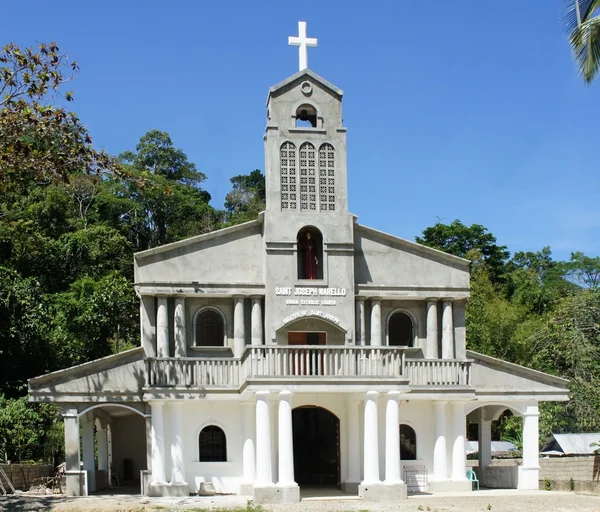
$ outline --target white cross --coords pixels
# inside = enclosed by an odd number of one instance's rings
[[[299,46],[299,70],[301,71],[308,67],[307,62],[307,47],[317,47],[317,38],[307,38],[306,33],[306,27],[307,23],[303,21],[298,22],[299,37],[291,36],[288,39],[288,45]]]

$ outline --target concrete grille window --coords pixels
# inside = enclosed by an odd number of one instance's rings
[[[300,189],[301,196],[300,205],[300,211],[317,210],[317,197],[316,174],[316,148],[310,143],[305,143],[300,147],[299,156],[299,166],[301,182]]]
[[[290,142],[286,142],[281,146],[280,153],[280,165],[281,187],[281,210],[297,210],[297,176],[296,153],[296,148],[294,144]]]
[[[196,319],[196,346],[223,346],[224,342],[224,329],[223,320],[220,314],[213,310],[205,310],[198,315]]]
[[[322,144],[319,150],[319,184],[320,206],[320,211],[331,211],[335,210],[335,150],[331,144]]]
[[[226,437],[222,429],[217,426],[211,425],[202,429],[199,436],[199,462],[227,462]]]

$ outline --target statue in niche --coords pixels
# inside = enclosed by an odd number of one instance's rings
[[[304,274],[303,278],[312,280],[317,279],[317,267],[318,263],[317,250],[317,245],[312,237],[311,233],[307,231],[305,239],[298,239],[298,249],[303,251],[304,259]]]

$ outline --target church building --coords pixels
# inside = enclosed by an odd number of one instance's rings
[[[342,90],[307,68],[306,52],[317,40],[306,37],[306,23],[299,23],[300,34],[289,42],[300,47],[300,70],[268,90],[265,139],[266,210],[252,221],[135,254],[135,287],[140,300],[141,347],[29,380],[29,399],[61,405],[64,418],[68,495],[84,495],[110,486],[139,485],[140,492],[152,496],[183,496],[215,492],[247,495],[260,503],[297,502],[302,490],[327,486],[374,501],[403,499],[412,491],[468,491],[472,484],[468,481],[465,449],[467,420],[479,426],[479,481],[492,487],[500,481],[488,471],[491,459],[491,425],[507,408],[523,418],[523,461],[501,479],[508,488],[538,489],[538,402],[569,399],[566,380],[466,350],[465,310],[469,295],[469,261],[365,226],[349,211],[345,128],[342,115]]]

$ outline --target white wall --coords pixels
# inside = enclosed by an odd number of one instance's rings
[[[146,457],[146,435],[145,418],[137,414],[133,413],[130,415],[116,419],[111,423],[112,437],[112,472],[117,474],[122,485],[124,481],[124,473],[123,471],[125,459],[132,459],[133,467],[133,479],[139,480],[140,470],[147,470]]]

